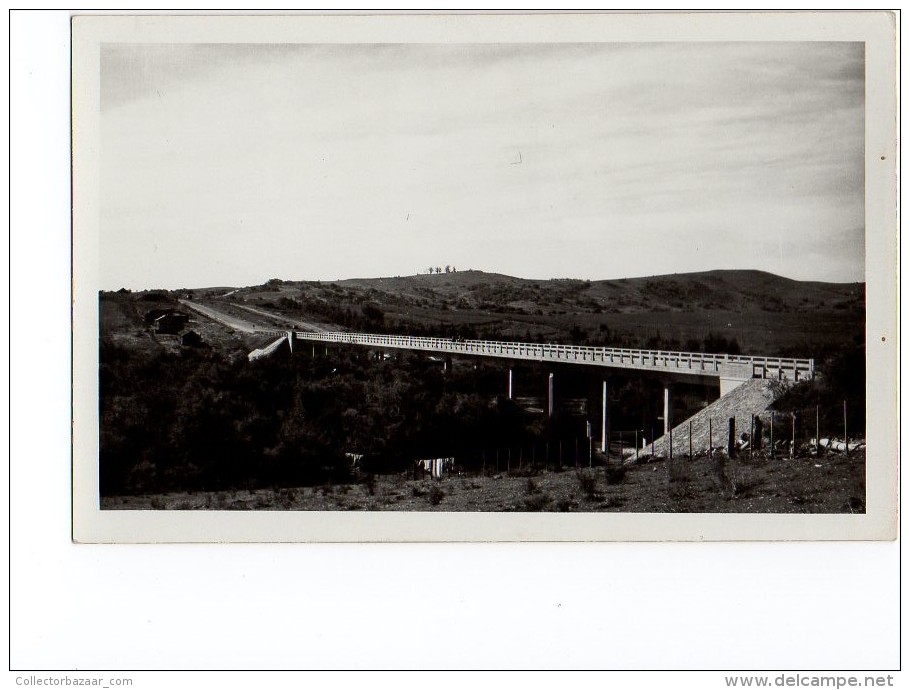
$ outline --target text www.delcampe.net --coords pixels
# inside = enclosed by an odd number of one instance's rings
[[[783,674],[777,676],[761,675],[737,676],[725,676],[726,687],[798,687],[802,688],[811,687],[838,688],[853,687],[893,687],[894,676],[890,675],[878,676],[859,676]]]

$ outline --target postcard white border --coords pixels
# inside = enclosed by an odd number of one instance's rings
[[[895,538],[897,529],[898,459],[896,149],[896,51],[894,17],[888,12],[842,13],[801,13],[669,14],[404,15],[340,16],[78,16],[73,19],[73,539],[81,543],[203,542],[662,541],[769,540],[863,540]],[[178,43],[217,42],[359,43],[364,42],[430,43],[491,42],[789,41],[862,41],[866,43],[866,212],[867,366],[867,512],[863,515],[796,515],[575,513],[571,514],[492,513],[100,511],[98,480],[98,315],[99,263],[98,192],[99,49],[102,42]]]

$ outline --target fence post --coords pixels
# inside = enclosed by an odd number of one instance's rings
[[[652,424],[651,429],[651,454],[652,460],[653,460],[655,452],[655,441],[654,428]]]
[[[791,433],[790,456],[791,459],[795,457],[796,443],[796,410],[791,415]]]
[[[691,461],[693,458],[693,452],[692,429],[692,421],[690,420],[688,424],[689,440],[689,460]]]
[[[818,404],[815,407],[815,458],[822,454],[822,445],[821,432],[819,431],[818,416]]]
[[[673,432],[672,427],[669,430],[669,460],[673,460]]]
[[[849,456],[849,444],[847,432],[847,402],[845,399],[843,402],[843,410],[844,432],[845,452],[845,456]]]
[[[635,460],[637,464],[637,462],[639,458],[639,440],[638,431],[636,428],[635,433]]]
[[[624,450],[623,431],[619,431],[620,443],[620,464],[622,464],[624,455]]]
[[[712,418],[709,417],[709,457],[713,457],[713,429]]]
[[[770,459],[774,459],[774,421],[775,415],[774,410],[771,410],[770,421],[770,446],[769,450],[770,454]]]
[[[730,417],[728,420],[728,430],[727,453],[730,458],[735,454],[735,417]]]
[[[749,455],[750,461],[753,457],[754,437],[754,414],[750,414],[750,422],[749,445]]]

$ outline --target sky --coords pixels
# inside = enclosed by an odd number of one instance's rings
[[[101,56],[101,287],[134,289],[253,285],[272,278],[310,280],[409,275],[446,264],[531,278],[575,277],[595,280],[719,269],[758,269],[802,280],[846,282],[864,280],[864,56],[862,43],[698,43],[501,44],[181,44],[103,44]]]

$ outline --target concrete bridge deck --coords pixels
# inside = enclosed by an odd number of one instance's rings
[[[814,360],[651,350],[515,342],[453,339],[340,332],[308,332],[292,331],[294,339],[311,342],[348,344],[382,348],[545,362],[582,364],[612,368],[638,370],[667,375],[675,379],[715,379],[741,382],[753,378],[787,381],[802,381],[814,378]],[[269,334],[281,335],[280,331],[268,330]]]

